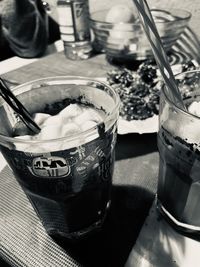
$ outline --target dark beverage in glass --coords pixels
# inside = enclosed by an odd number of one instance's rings
[[[39,137],[32,136],[22,128],[17,130],[18,135],[20,131],[24,134],[12,138],[13,132],[12,121],[9,117],[7,107],[0,105],[1,113],[5,123],[1,127],[0,145],[2,152],[13,171],[19,183],[30,201],[48,233],[53,236],[61,236],[72,240],[81,238],[94,231],[101,228],[110,205],[112,178],[114,163],[114,153],[117,131],[118,106],[119,102],[118,97],[110,87],[100,82],[77,77],[56,77],[38,80],[20,86],[15,89],[15,93],[31,114],[45,114],[50,115],[43,124]],[[94,124],[90,124],[86,127],[87,122],[81,110],[99,115],[102,119]],[[81,108],[78,114],[69,115],[72,105],[76,105],[75,110]],[[74,119],[84,126],[76,131],[76,126],[72,125]],[[60,122],[59,117],[65,107],[70,107]],[[47,129],[47,120],[51,121]],[[60,134],[65,131],[64,137]]]
[[[185,234],[199,235],[200,231],[200,71],[190,71],[176,76],[177,81],[182,94],[187,111],[182,110],[179,108],[170,100],[165,87],[163,87],[160,100],[159,128],[158,137],[158,146],[160,157],[159,176],[157,198],[158,207],[161,212],[174,227]]]

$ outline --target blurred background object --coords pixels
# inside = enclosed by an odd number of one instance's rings
[[[144,60],[153,56],[151,48],[142,27],[138,17],[137,11],[121,4],[122,5],[115,5],[109,9],[106,9],[91,13],[90,19],[91,25],[95,37],[95,43],[105,52],[107,56],[124,61],[129,60]],[[184,31],[190,19],[191,15],[189,12],[181,9],[175,9],[163,8],[161,9],[151,9],[152,14],[153,16],[165,50],[169,51],[179,37]]]
[[[189,26],[193,29],[197,36],[198,37],[200,38],[200,32],[198,29],[198,25],[200,25],[200,18],[199,20],[200,12],[200,1],[198,0],[186,0],[182,1],[176,0],[148,0],[148,3],[151,8],[155,7],[160,8],[158,7],[162,8],[167,5],[168,8],[179,8],[184,9],[192,13],[192,17],[189,23]],[[90,12],[93,12],[104,9],[108,9],[112,7],[113,5],[122,3],[129,6],[133,6],[133,4],[132,0],[100,0],[102,1],[96,0],[89,0],[89,4]],[[57,0],[47,0],[46,2],[48,3],[51,11],[50,16],[52,22],[58,23],[58,17],[57,10],[56,6]]]
[[[54,21],[49,15],[51,11],[48,3],[41,0],[37,0],[33,1],[29,0],[9,0],[5,1],[0,1],[0,61],[11,57],[16,56],[23,58],[36,58],[44,55],[48,45],[54,42],[60,38],[57,22]]]
[[[182,36],[182,40],[178,45],[178,50],[188,51],[188,49],[192,51],[193,55],[199,57],[199,53],[200,41],[199,43],[200,35],[199,27],[200,25],[200,0],[187,0],[183,1],[173,0],[148,0],[148,3],[151,8],[163,8],[165,5],[169,8],[177,8],[184,9],[188,11],[192,14],[191,20],[190,20],[188,25],[188,29],[185,36]],[[49,34],[49,39],[47,43],[52,44],[61,38],[60,37],[58,22],[58,16],[56,4],[57,0],[47,0],[46,2],[49,4],[50,12],[48,12]],[[134,6],[132,0],[100,0],[102,1],[96,0],[89,0],[89,5],[90,13],[98,11],[104,9],[108,9],[117,4],[124,4],[130,7]],[[190,41],[188,45],[188,39],[192,39],[192,45]],[[188,46],[190,47],[192,46],[192,49],[188,48]],[[1,14],[1,9],[0,12]]]
[[[176,9],[182,9],[186,10],[192,14],[192,16],[188,24],[188,27],[185,32],[184,36],[182,35],[180,40],[174,50],[177,51],[185,52],[186,55],[188,52],[193,55],[191,56],[200,62],[199,56],[200,38],[200,31],[198,30],[200,25],[200,0],[187,0],[183,1],[173,0],[148,0],[148,3],[151,8],[155,8],[162,9],[167,6],[167,8]],[[132,0],[110,0],[112,1],[104,0],[89,0],[89,7],[90,13],[105,9],[109,9],[115,5],[120,4],[126,5],[127,7],[132,8],[134,5]],[[54,22],[58,22],[58,16],[56,8],[56,0],[47,0],[51,8],[51,12],[50,17]]]
[[[42,4],[42,0],[33,1],[27,0],[23,0],[19,1],[15,0],[9,0],[5,1],[1,1],[0,4],[1,26],[2,35],[1,36],[2,43],[1,45],[0,58],[1,60],[12,55],[17,55],[21,57],[27,58],[31,58],[35,57],[40,56],[45,52],[47,46],[48,38],[48,34],[47,15],[45,10]]]
[[[182,1],[176,0],[148,0],[148,3],[151,8],[163,8],[163,6],[167,6],[169,8],[177,8],[184,9],[192,13],[192,17],[189,23],[189,25],[196,35],[200,38],[200,32],[198,28],[198,25],[200,25],[200,1],[198,0],[186,0]],[[118,4],[124,4],[128,6],[133,6],[133,4],[132,0],[100,0],[102,1],[96,0],[89,0],[89,4],[90,12],[93,12],[104,9],[108,9],[112,7],[113,5]],[[58,21],[58,17],[56,7],[56,0],[47,0],[51,8],[51,17],[54,21]]]
[[[60,34],[61,39],[64,45],[64,52],[67,58],[74,60],[79,60],[88,59],[92,53],[91,36],[90,32],[89,15],[89,9],[88,0],[57,0],[57,8],[59,24]]]
[[[175,8],[184,9],[192,13],[192,17],[190,22],[189,25],[199,38],[200,38],[200,32],[198,28],[198,25],[200,25],[200,18],[199,20],[200,14],[200,1],[198,0],[186,0],[182,1],[176,0],[148,0],[148,3],[151,8],[164,8],[162,7],[166,6],[169,8]],[[89,0],[90,8],[90,12],[94,12],[98,10],[107,9],[118,3],[122,3],[129,6],[133,6],[133,4],[132,0],[110,0],[112,1],[104,0],[99,1],[97,0]],[[49,0],[52,1],[54,0]]]

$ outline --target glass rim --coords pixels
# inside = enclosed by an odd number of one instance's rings
[[[187,116],[191,116],[195,118],[195,119],[199,119],[200,121],[200,117],[189,112],[188,111],[181,108],[174,102],[169,98],[166,88],[167,87],[165,83],[164,83],[161,89],[163,93],[168,104],[173,105],[174,108],[178,111],[186,115]],[[186,74],[193,73],[199,73],[200,75],[200,69],[196,69],[192,70],[178,73],[175,75],[174,74],[176,80],[176,77]]]
[[[102,20],[95,18],[96,15],[101,13],[104,12],[108,11],[110,9],[102,9],[100,10],[99,10],[91,12],[90,17],[90,21],[95,24],[95,23],[107,25],[119,24],[132,25],[140,25],[140,23],[139,21],[133,22],[121,22],[117,23],[107,22],[104,20]],[[158,7],[154,7],[156,8],[152,8],[151,11],[164,11],[171,12],[169,11],[176,12],[174,11],[183,12],[185,16],[184,17],[178,16],[176,16],[176,18],[175,22],[180,21],[189,20],[190,20],[192,16],[191,12],[182,8],[168,8],[162,9]],[[159,25],[171,23],[172,25],[174,22],[175,21],[157,21],[156,24]]]
[[[98,80],[98,78],[93,78],[84,76],[66,75],[64,76],[51,76],[43,78],[41,78],[33,80],[20,84],[13,88],[12,92],[14,92],[18,90],[23,87],[33,84],[37,82],[52,81],[61,81],[63,80],[68,81],[72,81],[76,80],[79,81],[92,82],[96,84],[103,85],[104,87],[109,89],[109,90],[112,94],[111,98],[115,97],[114,100],[115,105],[109,114],[105,114],[107,115],[104,121],[103,122],[105,123],[110,120],[119,109],[120,104],[120,100],[119,96],[115,90],[109,85],[106,82]],[[85,130],[80,133],[74,134],[72,137],[70,133],[63,137],[50,139],[42,140],[26,140],[18,138],[12,137],[7,136],[0,134],[0,144],[2,140],[4,142],[27,144],[43,144],[59,142],[68,140],[68,142],[76,140],[82,136],[84,135],[88,135],[89,136],[93,134],[96,128],[97,129],[102,123],[101,121],[94,126],[89,129]],[[0,101],[0,107],[6,101]],[[28,91],[31,89],[27,90]]]

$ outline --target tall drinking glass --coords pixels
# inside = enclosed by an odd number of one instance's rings
[[[46,113],[55,115],[62,111],[69,103],[75,103],[93,109],[102,116],[102,122],[95,125],[87,126],[82,132],[70,131],[66,136],[57,138],[47,138],[47,140],[29,140],[17,138],[13,138],[12,116],[9,115],[9,109],[4,101],[0,98],[0,147],[3,154],[12,169],[17,180],[28,197],[45,228],[48,233],[53,236],[61,236],[70,239],[78,239],[87,235],[95,230],[100,229],[105,219],[110,205],[111,197],[112,175],[113,175],[115,147],[117,132],[117,124],[119,105],[119,100],[118,96],[112,88],[101,82],[87,78],[75,77],[53,77],[32,81],[21,85],[15,88],[14,93],[17,97],[31,114],[40,113]],[[86,117],[79,117],[79,122],[86,126]],[[71,118],[71,124],[77,118],[75,113]],[[52,135],[51,129],[45,134]],[[66,123],[66,130],[71,125]],[[53,128],[58,121],[54,121]]]
[[[173,226],[183,233],[198,235],[200,232],[200,70],[194,70],[180,74],[179,73],[176,77],[187,111],[184,111],[176,106],[170,99],[167,93],[166,86],[163,86],[160,99],[159,129],[158,136],[158,147],[160,156],[159,175],[157,198],[158,207],[161,212]]]

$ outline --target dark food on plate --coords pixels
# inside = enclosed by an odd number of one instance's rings
[[[157,74],[156,67],[149,61],[141,64],[137,71],[132,71],[125,68],[112,70],[107,73],[107,79],[110,85],[114,87],[118,93],[120,97],[121,101],[121,106],[120,113],[121,117],[129,121],[132,120],[143,120],[153,116],[154,114],[158,114],[159,96],[160,89],[156,87],[160,84]]]
[[[140,64],[137,71],[132,71],[126,68],[115,69],[108,72],[107,75],[107,80],[110,85],[116,90],[120,97],[121,103],[120,116],[124,119],[129,121],[134,120],[144,120],[158,114],[159,110],[159,102],[160,90],[163,83],[162,79],[158,75],[157,68],[155,62],[151,60],[147,60]],[[195,66],[191,60],[181,65],[181,71],[185,71],[190,70],[195,68]]]

